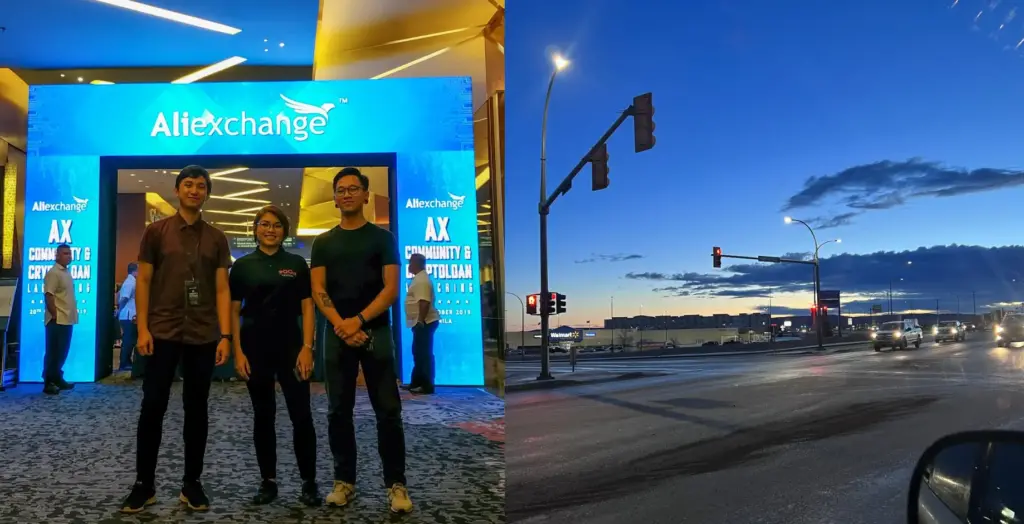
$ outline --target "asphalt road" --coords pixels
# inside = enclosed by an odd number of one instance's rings
[[[606,363],[635,371],[655,368],[670,375],[646,379],[510,394],[506,399],[508,489],[505,509],[509,522],[666,523],[805,523],[880,524],[905,522],[906,491],[911,470],[923,450],[941,436],[962,430],[999,428],[1024,430],[1024,348],[996,348],[987,333],[979,333],[965,343],[926,344],[919,350],[875,353],[871,350],[827,355],[787,355]]]

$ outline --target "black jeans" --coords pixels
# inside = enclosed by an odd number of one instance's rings
[[[435,322],[417,327],[413,326],[412,354],[414,362],[410,384],[410,388],[422,388],[430,392],[434,389],[435,369],[435,360],[433,350],[433,339],[440,322]]]
[[[405,444],[401,404],[394,364],[394,342],[389,325],[371,330],[372,344],[359,348],[348,347],[327,325],[324,336],[325,384],[329,401],[328,418],[329,441],[334,461],[334,480],[355,483],[356,479],[357,450],[353,418],[358,374],[361,365],[370,401],[376,416],[378,449],[382,463],[385,486],[390,487],[396,483],[405,483]]]
[[[63,379],[63,367],[68,357],[73,331],[73,325],[61,325],[52,319],[45,327],[45,345],[43,375],[44,382],[49,384],[60,383]]]
[[[133,363],[133,357],[135,346],[137,342],[138,333],[137,324],[130,320],[121,320],[119,321],[122,332],[122,337],[120,357],[120,369],[125,369]]]
[[[293,428],[293,444],[301,479],[305,481],[316,480],[316,437],[311,408],[310,382],[297,379],[295,372],[301,342],[275,341],[275,337],[256,334],[249,335],[242,333],[242,348],[250,365],[250,376],[247,385],[254,412],[253,437],[257,460],[262,478],[277,479],[277,447],[275,423],[276,417],[276,396],[275,381],[280,384]]]
[[[154,485],[156,468],[162,436],[163,419],[167,408],[171,388],[179,361],[182,365],[184,418],[185,464],[184,481],[198,481],[203,471],[208,432],[208,400],[212,377],[215,366],[217,342],[200,345],[193,345],[163,340],[153,340],[153,353],[147,360],[143,388],[143,397],[137,431],[137,480],[150,486]]]

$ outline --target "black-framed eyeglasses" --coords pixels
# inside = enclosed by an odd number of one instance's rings
[[[340,187],[336,189],[336,194],[340,195],[344,195],[348,194],[355,195],[362,191],[364,189],[360,186],[350,186],[348,187]]]
[[[265,229],[272,229],[279,230],[283,229],[283,224],[279,223],[272,223],[265,221],[258,222],[258,226]]]

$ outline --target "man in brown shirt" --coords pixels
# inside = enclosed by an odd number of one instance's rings
[[[232,344],[228,271],[231,262],[229,246],[224,233],[203,221],[199,212],[213,190],[209,173],[200,166],[188,166],[177,175],[175,188],[179,201],[178,213],[147,226],[141,242],[136,292],[138,334],[137,352],[148,359],[143,385],[144,396],[137,431],[136,483],[122,506],[122,512],[135,513],[156,502],[154,485],[163,421],[178,363],[182,364],[184,409],[185,471],[179,499],[194,510],[208,510],[209,500],[199,481],[203,469],[208,430],[208,395],[215,366],[226,362]]]

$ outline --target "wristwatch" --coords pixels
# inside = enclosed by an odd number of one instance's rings
[[[360,312],[358,315],[357,313],[357,317],[361,323],[361,326],[364,326],[366,324],[366,320]]]
[[[229,334],[221,334],[220,339],[222,340],[226,340],[230,342],[234,341],[233,340],[233,335]]]

